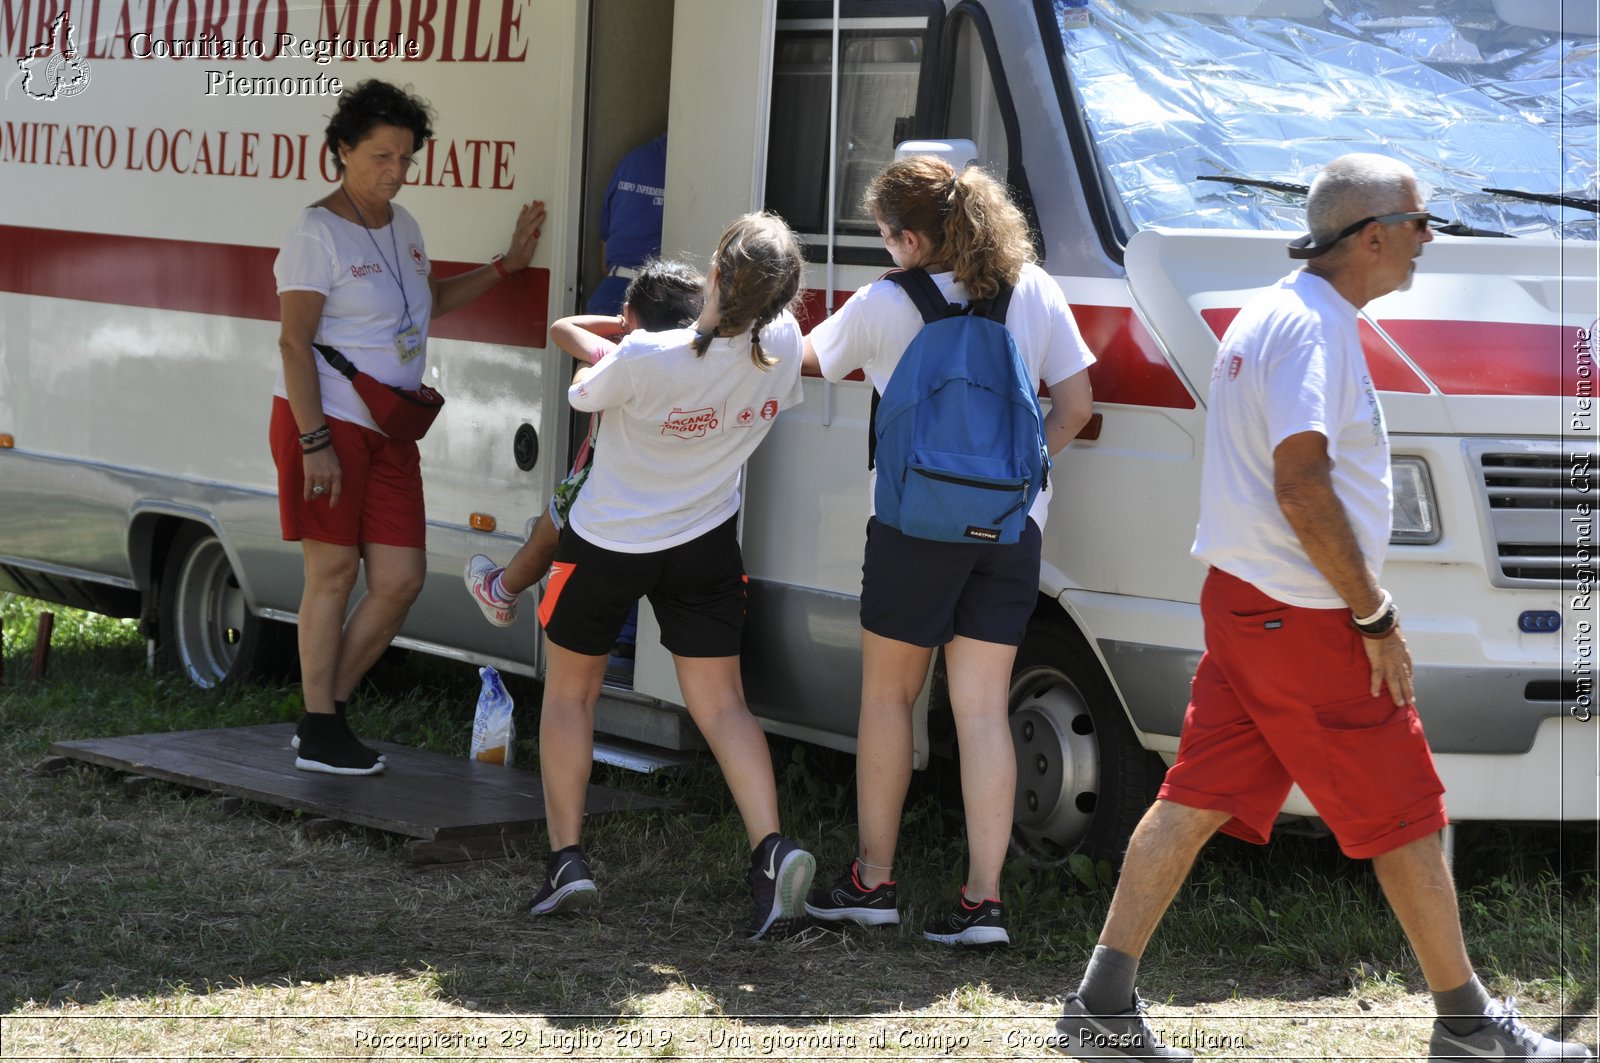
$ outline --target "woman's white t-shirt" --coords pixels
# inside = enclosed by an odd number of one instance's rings
[[[912,300],[892,281],[880,280],[858,290],[837,312],[814,327],[808,337],[818,358],[824,378],[839,381],[860,368],[881,395],[901,357],[924,323]],[[1020,274],[1007,310],[1006,325],[1031,376],[1052,387],[1088,368],[1095,360],[1081,336],[1060,286],[1038,266],[1028,263]],[[964,304],[970,301],[965,286],[956,281],[953,271],[930,274],[949,303]],[[1043,530],[1051,489],[1049,479],[1028,514]],[[875,470],[869,484],[869,499],[875,495]]]
[[[274,265],[277,291],[314,291],[326,296],[314,341],[340,350],[358,369],[386,384],[413,389],[422,383],[431,315],[430,264],[416,220],[397,204],[392,204],[393,218],[389,225],[369,230],[322,207],[306,208],[283,243]],[[366,407],[347,379],[316,354],[324,414],[377,429]],[[421,342],[414,355],[402,359],[395,337],[409,322],[417,328]],[[288,397],[281,365],[273,394]]]
[[[777,363],[763,370],[752,362],[749,335],[713,339],[703,357],[693,350],[693,329],[631,333],[612,354],[594,366],[568,393],[571,407],[585,412],[607,411],[597,437],[592,471],[571,511],[568,522],[586,541],[623,554],[655,552],[686,543],[719,526],[739,510],[741,469],[782,411],[803,401],[800,380],[801,337],[797,321],[786,311],[761,332],[761,351]]]

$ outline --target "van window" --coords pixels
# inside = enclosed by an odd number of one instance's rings
[[[840,36],[840,91],[834,226],[844,246],[881,247],[876,226],[860,205],[867,183],[893,159],[896,143],[919,134],[917,119],[930,31],[927,17],[844,19]],[[831,21],[825,18],[780,20],[777,36],[767,160],[765,200],[767,208],[781,214],[811,246],[824,243],[827,231],[828,140],[831,84]]]
[[[1004,179],[1009,163],[1009,147],[998,94],[976,22],[970,17],[961,17],[954,30],[954,58],[950,81],[951,98],[946,133],[948,137],[969,139],[976,143],[980,165]]]
[[[1305,185],[1322,165],[1347,151],[1368,150],[1403,159],[1416,170],[1433,213],[1488,233],[1594,240],[1598,233],[1594,209],[1537,202],[1528,196],[1600,197],[1596,103],[1600,64],[1593,19],[1552,19],[1548,0],[1457,0],[1434,3],[1394,0],[1270,0],[1224,4],[1215,0],[1053,0],[1044,38],[1060,46],[1069,84],[1061,96],[1068,128],[1083,124],[1122,242],[1136,229],[1157,226],[1304,231],[1303,192],[1202,180],[1219,175]]]

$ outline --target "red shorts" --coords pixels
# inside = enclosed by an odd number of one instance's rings
[[[425,515],[419,453],[415,442],[392,439],[370,428],[330,417],[326,419],[341,472],[341,494],[338,506],[330,505],[329,496],[304,501],[304,469],[299,440],[300,432],[286,398],[274,397],[269,434],[271,448],[277,469],[280,519],[284,541],[307,539],[339,545],[373,544],[422,549],[425,545]]]
[[[1200,595],[1206,647],[1195,676],[1176,758],[1157,797],[1187,806],[1232,814],[1223,832],[1263,845],[1293,783],[1300,786],[1350,858],[1368,858],[1389,852],[1446,826],[1442,789],[1414,707],[1397,708],[1386,688],[1376,698],[1369,694],[1371,669],[1359,634],[1350,624],[1348,610],[1295,608],[1271,598],[1247,583],[1213,567]]]

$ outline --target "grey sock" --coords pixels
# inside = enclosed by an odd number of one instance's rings
[[[1109,1015],[1127,1011],[1133,1007],[1135,990],[1134,986],[1139,962],[1138,958],[1106,946],[1096,945],[1077,993],[1092,1014]]]
[[[1451,1033],[1464,1036],[1473,1032],[1483,1025],[1487,1007],[1491,998],[1479,979],[1475,975],[1463,985],[1451,990],[1433,993],[1436,1012],[1440,1021]]]

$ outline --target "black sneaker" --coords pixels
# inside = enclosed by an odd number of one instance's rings
[[[858,861],[853,860],[831,887],[813,889],[808,895],[805,907],[806,912],[815,919],[832,922],[850,921],[863,925],[885,925],[898,924],[900,920],[896,902],[895,882],[887,881],[869,889],[862,884],[858,872]]]
[[[785,936],[794,933],[803,924],[804,912],[803,901],[815,872],[815,858],[795,843],[774,833],[765,838],[752,853],[747,878],[753,895],[754,909],[749,938],[753,941]]]
[[[298,751],[302,741],[306,725],[306,717],[316,715],[303,710],[294,735],[289,742],[292,749]],[[385,754],[372,750],[359,740],[351,729],[350,734],[362,748],[374,753],[378,761],[385,762],[386,758]],[[345,721],[345,727],[349,731],[346,709],[341,705],[337,705],[335,714],[341,721]]]
[[[373,775],[384,772],[385,764],[377,753],[360,743],[343,719],[333,714],[308,714],[303,715],[295,766],[298,770],[343,775]]]
[[[1145,1014],[1145,1002],[1136,998],[1133,1008],[1125,1012],[1106,1015],[1092,1014],[1077,993],[1069,993],[1064,1001],[1063,1014],[1057,1022],[1053,1046],[1062,1053],[1086,1061],[1119,1060],[1159,1061],[1164,1060],[1189,1061],[1195,1058],[1191,1051],[1166,1046],[1150,1025]]]
[[[943,944],[973,946],[1009,946],[1009,937],[1004,925],[1002,903],[996,899],[987,899],[973,907],[966,898],[963,887],[957,904],[950,912],[928,924],[922,933],[925,939]]]
[[[1516,1011],[1514,999],[1508,997],[1504,1004],[1491,1000],[1482,1026],[1470,1034],[1456,1035],[1440,1022],[1435,1021],[1429,1047],[1429,1060],[1520,1060],[1590,1060],[1594,1058],[1585,1045],[1575,1042],[1562,1042],[1546,1037],[1529,1027]]]
[[[529,915],[542,916],[589,906],[597,899],[597,889],[587,862],[580,847],[573,845],[552,853],[547,863],[544,879],[539,890],[528,902]]]

